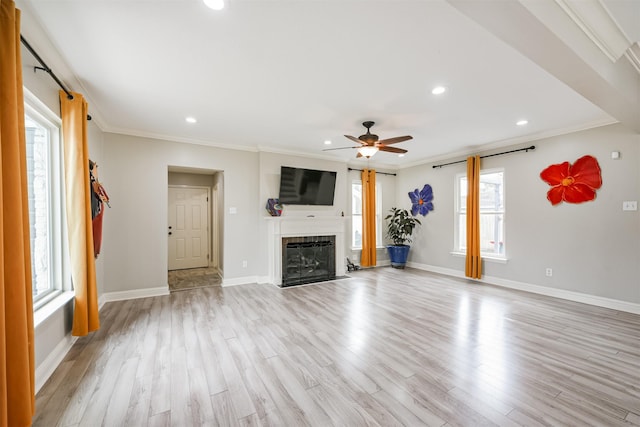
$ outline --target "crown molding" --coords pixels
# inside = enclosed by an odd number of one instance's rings
[[[548,138],[564,135],[619,123],[616,119],[606,119],[604,120],[597,120],[580,124],[576,126],[550,130],[526,135],[519,137],[506,139],[485,144],[462,150],[433,157],[401,166],[397,169],[403,169],[435,163],[459,160],[464,159],[469,155],[473,155],[520,144],[529,143]]]
[[[627,50],[626,54],[625,54],[627,58],[631,63],[639,74],[640,74],[640,42],[636,42]]]
[[[631,62],[640,74],[640,63],[638,55],[637,44],[631,41],[613,18],[604,4],[600,0],[592,1],[560,0],[554,0],[563,10],[601,51],[615,64],[620,58],[625,57]]]

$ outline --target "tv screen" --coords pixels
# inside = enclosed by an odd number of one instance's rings
[[[336,176],[337,172],[298,168],[282,166],[280,180],[279,201],[281,204],[298,205],[322,205],[329,206],[333,205]]]

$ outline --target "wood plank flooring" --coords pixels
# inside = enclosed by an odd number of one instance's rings
[[[486,285],[411,269],[378,268],[350,273],[352,278],[283,290],[267,284],[200,288],[160,297],[108,303],[101,309],[101,330],[79,340],[37,396],[35,426],[414,426],[565,426],[640,426],[640,316]]]

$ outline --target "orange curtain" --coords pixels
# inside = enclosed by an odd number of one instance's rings
[[[34,335],[29,221],[22,75],[20,48],[20,12],[12,1],[0,0],[0,227],[0,333],[0,426],[30,426],[35,410]]]
[[[98,297],[97,293],[91,208],[91,197],[89,159],[87,136],[87,115],[88,105],[81,94],[73,93],[73,99],[69,99],[64,91],[60,91],[62,130],[64,145],[64,159],[67,221],[72,277],[75,294],[75,299],[72,335],[83,336],[99,328]]]
[[[467,245],[466,264],[465,273],[467,277],[479,279],[482,274],[482,263],[480,255],[480,235],[479,200],[480,164],[480,157],[476,156],[467,158],[467,178],[468,182],[467,203],[466,234]]]
[[[367,267],[376,266],[376,190],[376,174],[375,170],[364,169],[361,176],[362,184],[362,215],[363,229],[362,244],[361,267]]]

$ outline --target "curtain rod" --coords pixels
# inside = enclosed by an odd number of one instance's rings
[[[376,174],[386,175],[395,176],[397,175],[395,173],[377,172],[376,170]],[[348,168],[348,171],[362,171],[362,169]]]
[[[34,72],[39,69],[44,71],[48,73],[59,86],[66,94],[69,100],[75,99],[72,94],[58,78],[37,53],[22,35],[20,35],[20,39],[22,43],[25,47],[41,65],[42,67],[34,66]],[[91,116],[87,114],[87,120],[91,120]]]
[[[527,152],[530,150],[535,150],[536,147],[532,145],[533,146],[507,151],[498,153],[482,156],[479,157],[481,158],[485,158],[502,155],[507,154],[524,151]],[[436,165],[434,165],[433,168],[441,168],[445,166],[466,162],[466,160],[459,160],[461,161],[457,161]]]

